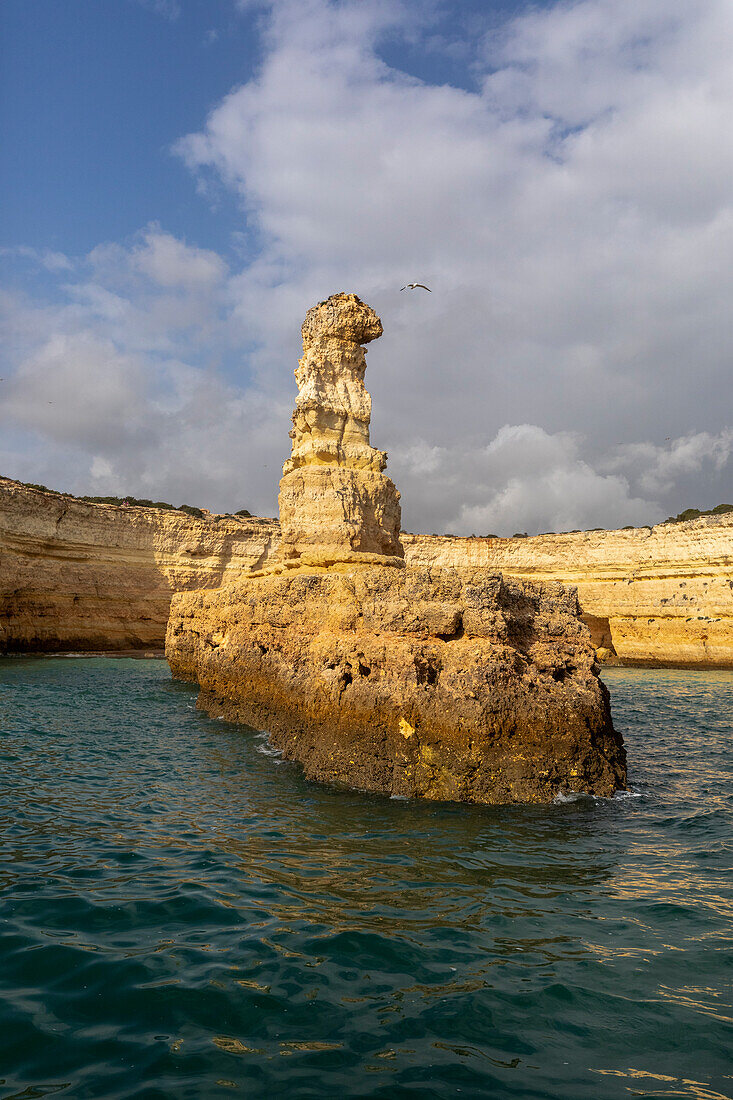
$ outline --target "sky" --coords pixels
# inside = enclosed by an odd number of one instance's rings
[[[372,443],[389,453],[388,472],[401,491],[405,530],[486,535],[652,524],[688,508],[733,503],[733,139],[733,7],[728,0],[579,0],[539,3],[505,0],[4,0],[0,8],[0,229],[2,360],[0,364],[0,474],[81,494],[123,494],[275,516],[280,468],[288,453],[301,322],[308,307],[337,291],[355,292],[381,314],[385,335],[369,346],[366,382],[373,398]],[[432,291],[399,292],[407,281],[425,282]]]

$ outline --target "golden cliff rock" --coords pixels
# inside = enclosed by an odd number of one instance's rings
[[[178,593],[172,602],[165,649],[174,676],[200,684],[199,703],[210,712],[266,729],[285,756],[302,764],[308,776],[387,794],[490,803],[547,802],[563,792],[610,794],[626,785],[625,752],[611,721],[608,694],[600,681],[588,630],[580,621],[576,596],[561,586],[506,580],[486,569],[466,570],[404,567],[398,492],[383,472],[386,456],[369,445],[370,401],[363,384],[365,360],[361,344],[381,335],[381,324],[372,310],[353,295],[337,294],[308,312],[302,329],[304,353],[295,376],[300,388],[293,417],[292,450],[280,483],[281,542],[276,554],[259,568],[212,592]]]
[[[179,511],[98,504],[35,489],[0,477],[0,652],[118,651],[163,647],[172,592],[216,586],[265,559],[280,536],[275,521],[222,516],[198,519]]]
[[[276,560],[284,567],[328,566],[338,562],[390,564],[392,558],[401,559],[399,494],[391,480],[385,476],[386,454],[370,446],[371,398],[364,385],[366,362],[364,344],[382,335],[382,325],[375,312],[354,295],[337,294],[309,310],[302,326],[303,355],[294,374],[299,388],[293,418],[291,458],[284,464],[279,496],[281,540]]]
[[[556,581],[577,587],[583,618],[589,626],[594,645],[622,663],[684,667],[733,668],[733,513],[646,528],[578,532],[522,538],[457,538],[402,534],[407,563],[426,567],[485,568],[527,580]]]

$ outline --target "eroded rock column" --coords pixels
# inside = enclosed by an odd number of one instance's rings
[[[282,535],[276,568],[326,567],[343,563],[402,565],[400,493],[384,472],[387,456],[370,445],[371,398],[364,385],[366,365],[365,344],[382,335],[382,323],[374,311],[354,294],[338,293],[308,311],[302,327],[303,355],[295,372],[299,390],[293,419],[291,457],[284,465],[279,494],[279,507]]]

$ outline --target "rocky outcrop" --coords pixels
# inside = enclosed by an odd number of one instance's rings
[[[245,580],[218,590],[174,597],[166,651],[174,676],[201,684],[200,704],[210,713],[266,729],[284,757],[301,762],[308,777],[395,795],[489,803],[545,802],[570,791],[609,795],[625,785],[625,756],[621,740],[610,725],[607,692],[598,678],[586,628],[579,622],[576,595],[558,584],[536,585],[487,573],[358,567],[346,572],[300,572]]]
[[[588,630],[579,620],[576,596],[558,585],[539,587],[527,582],[509,582],[489,572],[405,568],[399,537],[399,494],[382,472],[387,457],[369,444],[370,403],[363,385],[365,362],[359,344],[381,334],[379,318],[355,296],[338,294],[308,312],[303,329],[304,354],[296,374],[300,390],[293,419],[293,448],[281,482],[282,543],[273,560],[233,585],[211,593],[177,593],[172,602],[165,650],[174,675],[200,683],[200,704],[213,713],[263,727],[287,757],[299,761],[309,776],[391,794],[492,803],[549,801],[564,791],[610,794],[626,784],[623,743],[612,727],[607,693],[599,680]]]
[[[362,345],[379,337],[383,328],[375,312],[354,295],[337,294],[309,310],[302,326],[303,355],[294,374],[299,388],[293,419],[291,458],[284,465],[279,496],[281,540],[277,556],[277,567],[327,567],[337,562],[400,564],[389,559],[402,558],[399,494],[391,480],[384,475],[387,454],[370,446],[371,399],[365,387],[366,353]]]
[[[0,652],[120,650],[163,648],[172,592],[216,586],[265,559],[280,534],[274,521],[229,517],[194,518],[182,512],[96,504],[33,489],[0,477]]]
[[[486,568],[519,578],[577,586],[583,618],[591,630],[594,645],[622,663],[703,668],[733,668],[733,513],[646,528],[578,532],[513,539],[440,537],[402,534],[406,562],[417,567]]]

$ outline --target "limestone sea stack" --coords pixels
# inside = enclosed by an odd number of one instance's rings
[[[299,388],[293,419],[291,458],[284,465],[279,496],[281,536],[278,558],[284,567],[318,566],[351,563],[402,564],[400,497],[392,481],[383,474],[388,456],[370,445],[371,398],[364,385],[366,355],[363,345],[382,335],[382,323],[374,311],[354,295],[339,293],[309,310],[302,327],[303,355],[294,374]]]
[[[174,596],[165,647],[174,676],[200,683],[199,704],[213,714],[265,729],[286,758],[300,762],[308,777],[387,794],[484,803],[545,802],[572,792],[610,795],[626,785],[625,753],[620,735],[613,729],[607,692],[600,680],[587,627],[580,620],[576,593],[557,583],[540,584],[505,578],[486,569],[405,568],[399,536],[399,494],[383,472],[387,457],[369,445],[370,399],[364,387],[364,343],[382,334],[377,315],[354,295],[337,294],[308,312],[303,329],[304,353],[296,374],[300,390],[293,419],[292,452],[280,485],[282,544],[273,561],[221,588]]]

